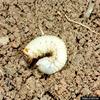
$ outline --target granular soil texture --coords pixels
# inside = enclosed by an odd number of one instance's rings
[[[100,96],[100,1],[98,0],[93,1],[94,5],[93,10],[87,19],[84,15],[87,10],[89,0],[0,0],[0,100],[79,100],[81,96]],[[30,41],[36,37],[41,35],[41,31],[39,29],[39,25],[41,25],[43,31],[46,35],[49,34],[57,36],[61,38],[65,41],[68,51],[68,60],[64,68],[60,71],[52,75],[46,75],[40,72],[39,72],[37,68],[33,66],[29,66],[25,60],[23,55],[22,50]],[[92,30],[98,33],[94,33],[82,26],[68,21],[64,16],[65,13],[69,18],[73,20],[84,24],[85,25],[89,26]],[[62,14],[62,17],[57,13],[59,10]]]

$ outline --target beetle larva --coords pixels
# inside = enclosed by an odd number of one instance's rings
[[[32,62],[33,58],[34,59],[40,58],[37,62],[36,64],[41,72],[45,73],[46,74],[52,74],[62,69],[62,66],[63,68],[65,64],[67,59],[67,51],[65,43],[59,38],[55,36],[49,35],[43,35],[45,36],[40,36],[31,41],[24,49],[23,51],[26,56],[27,54],[27,58],[28,57],[30,62]],[[46,54],[50,54],[50,56],[46,56]]]

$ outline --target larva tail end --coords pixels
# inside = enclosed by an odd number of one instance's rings
[[[51,63],[48,57],[46,57],[41,59],[35,64],[37,65],[39,70],[44,73],[49,75],[55,73],[55,70],[51,67],[52,61]]]

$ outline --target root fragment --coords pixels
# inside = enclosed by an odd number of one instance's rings
[[[71,19],[65,14],[66,15],[64,15],[66,19],[70,22],[80,25],[84,27],[93,33],[98,34],[100,34],[96,32],[89,27],[79,22],[75,21]],[[58,13],[61,17],[63,15],[58,11]]]

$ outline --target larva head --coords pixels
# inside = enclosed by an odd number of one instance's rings
[[[32,63],[33,57],[32,58],[32,54],[30,50],[31,49],[25,48],[24,47],[23,52],[25,55],[24,55],[27,60],[28,63]]]
[[[44,73],[47,74],[51,74],[55,73],[54,67],[53,69],[51,65],[52,65],[52,63],[48,57],[46,57],[41,59],[35,64],[37,65],[39,70]]]

